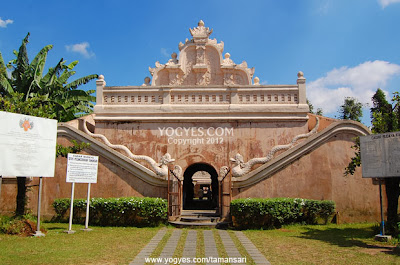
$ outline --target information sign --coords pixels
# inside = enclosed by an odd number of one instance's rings
[[[42,177],[54,177],[56,152],[57,128],[57,120],[48,119],[25,115],[0,111],[0,175],[5,176],[19,176]]]
[[[377,134],[360,137],[360,146],[362,166],[362,173],[364,178],[399,177],[400,175],[400,132],[390,132],[392,133]]]
[[[67,172],[66,182],[83,183],[97,183],[98,160],[98,156],[92,156],[88,155],[76,154],[68,153]]]

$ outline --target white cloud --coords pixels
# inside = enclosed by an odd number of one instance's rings
[[[2,20],[0,16],[0,27],[5,28],[6,28],[8,24],[12,24],[14,21],[9,19],[5,20]]]
[[[321,15],[326,15],[328,12],[330,8],[331,2],[328,0],[323,1],[318,2],[319,4],[319,5],[317,9],[317,13]]]
[[[67,45],[65,46],[67,51],[74,52],[76,52],[82,55],[86,58],[90,58],[95,56],[95,54],[91,51],[87,49],[91,46],[90,45],[88,42],[83,42],[81,43],[71,45]]]
[[[378,2],[382,7],[383,8],[387,7],[388,5],[396,3],[400,3],[400,0],[378,0]]]
[[[167,49],[165,48],[161,48],[160,52],[161,52],[162,55],[168,58],[172,57],[171,56],[167,51]]]
[[[400,75],[400,65],[395,64],[384,61],[377,60],[372,62],[370,61],[365,62],[357,66],[350,68],[346,66],[338,69],[334,69],[326,74],[327,75],[310,82],[307,86],[307,97],[313,105],[315,109],[322,108],[325,114],[333,113],[337,111],[339,107],[343,102],[345,97],[354,97],[363,103],[371,103],[371,98],[378,88],[384,89],[388,81],[396,75]]]

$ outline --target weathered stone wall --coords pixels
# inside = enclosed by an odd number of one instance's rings
[[[308,126],[306,122],[213,122],[206,123],[204,122],[171,122],[167,123],[133,122],[102,122],[96,121],[96,133],[105,135],[113,144],[122,144],[127,146],[135,155],[148,155],[158,162],[162,155],[168,152],[175,160],[175,164],[181,166],[184,170],[192,164],[200,162],[211,164],[218,171],[223,166],[231,166],[230,158],[234,157],[238,153],[242,154],[246,160],[256,157],[262,157],[266,156],[269,150],[276,145],[285,144],[289,143],[295,136],[308,132]]]
[[[304,198],[322,200],[333,200],[336,204],[340,222],[380,221],[379,194],[378,186],[372,184],[372,179],[366,179],[362,178],[361,169],[358,168],[355,175],[344,176],[344,170],[355,153],[351,147],[354,143],[352,139],[356,136],[352,134],[339,134],[310,153],[302,157],[276,174],[248,188],[234,189],[233,198],[259,197],[262,198],[281,197]]]
[[[145,196],[166,198],[167,188],[153,186],[141,180],[135,176],[106,159],[100,156],[98,171],[98,179],[97,183],[91,185],[91,197],[101,197],[105,198],[112,197],[130,197],[132,196],[141,197]],[[49,219],[55,215],[52,206],[53,201],[58,198],[71,198],[71,183],[66,183],[66,175],[67,159],[60,157],[56,159],[56,170],[54,178],[43,178],[42,203],[41,213],[45,218]],[[16,190],[17,188],[16,181],[7,180],[2,186],[0,205],[1,212],[11,214],[15,211]],[[35,215],[37,211],[37,204],[38,188],[39,178],[35,178],[27,185],[34,185],[27,194],[29,199],[27,206]],[[87,184],[81,184],[77,183],[75,186],[75,199],[85,199],[87,196]],[[70,145],[69,139],[58,137],[58,144]],[[95,155],[100,155],[90,152],[82,152],[82,154]]]
[[[221,166],[231,166],[230,158],[238,152],[242,154],[245,160],[265,156],[273,146],[290,142],[296,135],[307,132],[314,127],[311,118],[309,124],[302,122],[266,122],[176,123],[148,123],[130,122],[96,123],[96,132],[106,135],[113,144],[125,144],[136,154],[147,155],[157,160],[168,151],[175,160],[175,164],[183,167],[183,172],[194,163],[206,163],[211,165],[218,171]],[[344,176],[343,172],[354,153],[352,149],[354,134],[348,133],[339,133],[313,150],[271,176],[249,187],[233,190],[233,198],[258,197],[293,197],[332,200],[336,203],[340,222],[379,221],[379,193],[377,185],[373,185],[371,179],[363,179],[359,168],[354,176]],[[98,183],[92,185],[91,197],[113,197],[134,196],[167,197],[167,188],[154,186],[146,182],[100,155]],[[66,158],[56,158],[56,177],[43,179],[42,215],[50,219],[54,214],[51,204],[57,198],[69,198],[71,194],[71,184],[65,182],[66,174]],[[0,205],[1,212],[10,214],[15,210],[16,182],[12,180],[5,180],[2,186]],[[233,128],[233,133],[214,138],[222,138],[222,143],[206,144],[206,137],[210,138],[205,131],[209,128]],[[28,208],[36,213],[37,202],[38,178],[34,178],[30,185]],[[76,184],[75,198],[86,198],[87,184]],[[167,143],[173,139],[190,139],[205,139],[195,144],[181,144]],[[320,131],[335,120],[323,119],[320,124]],[[70,144],[69,139],[59,136],[58,143],[65,145]],[[190,137],[186,137],[186,132],[184,128],[195,128],[193,132],[189,131]],[[99,155],[89,150],[84,154]],[[171,127],[167,136],[166,130]]]

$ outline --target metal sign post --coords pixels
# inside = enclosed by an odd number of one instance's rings
[[[385,229],[384,218],[383,209],[382,192],[382,179],[379,179],[379,186],[380,202],[381,219],[381,229],[380,234],[381,236],[385,236]]]
[[[71,194],[71,198],[70,213],[69,222],[69,226],[68,230],[63,231],[68,234],[72,234],[76,232],[73,230],[72,229],[73,210],[74,193],[75,183],[76,182],[72,182]]]
[[[85,222],[85,228],[81,230],[86,231],[92,231],[92,229],[88,228],[89,219],[89,215],[90,199],[90,193],[91,183],[88,183],[87,201],[86,217]]]
[[[0,175],[0,201],[1,199],[1,193],[2,179],[2,175]]]
[[[362,166],[362,172],[363,178],[375,178],[379,175],[379,192],[380,200],[381,222],[380,234],[375,236],[375,239],[381,241],[387,241],[391,239],[391,235],[385,235],[385,229],[382,194],[382,183],[383,179],[393,177],[400,177],[400,165],[398,162],[400,158],[400,132],[388,132],[390,133],[374,134],[360,137],[360,150]]]
[[[38,202],[37,217],[37,228],[35,234],[32,235],[35,237],[44,237],[45,235],[40,230],[40,217],[41,205],[42,187],[42,182],[43,180],[41,176],[39,179]]]
[[[71,205],[69,226],[69,230],[65,231],[69,234],[75,233],[76,232],[71,230],[72,224],[73,209],[74,191],[75,183],[88,183],[87,205],[86,214],[85,226],[84,231],[91,231],[93,230],[88,228],[89,219],[90,199],[90,193],[91,183],[97,183],[98,161],[99,160],[98,156],[94,156],[69,153],[67,157],[68,161],[67,164],[67,171],[66,182],[71,182],[72,184]]]

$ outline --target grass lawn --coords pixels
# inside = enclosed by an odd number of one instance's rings
[[[374,233],[373,228],[375,224],[351,224],[349,225],[306,226],[289,226],[276,230],[248,230],[244,232],[272,264],[400,264],[400,256],[392,243],[380,243],[373,240]],[[63,232],[69,225],[64,223],[43,223],[48,232],[47,237],[40,238],[0,235],[0,264],[54,264],[58,265],[67,264],[129,264],[160,228],[108,227],[90,227],[94,230],[90,232],[84,232],[80,230],[83,226],[73,224],[73,229],[77,231],[75,234],[69,235]],[[175,252],[170,256],[178,257],[182,255],[184,240],[187,236],[188,231],[184,230]],[[204,256],[203,230],[198,230],[197,256]],[[159,246],[151,256],[155,257],[162,251],[162,247],[170,236],[173,228],[167,226],[167,232]],[[228,231],[242,255],[249,256],[247,252],[238,243],[233,231]],[[222,257],[226,254],[221,242],[217,236],[217,247]],[[250,258],[248,264],[255,265]]]
[[[58,265],[67,264],[129,264],[139,252],[151,239],[157,232],[160,228],[110,227],[90,227],[94,231],[86,232],[79,230],[85,226],[73,225],[72,229],[77,233],[69,235],[63,232],[68,229],[68,224],[62,223],[42,223],[48,232],[46,236],[41,238],[0,235],[0,264],[54,264]]]
[[[345,224],[343,225],[307,226],[287,226],[281,229],[275,230],[249,230],[244,232],[256,246],[266,257],[273,264],[377,264],[400,264],[400,253],[395,247],[393,243],[382,243],[378,242],[373,239],[375,233],[373,228],[374,224]]]

